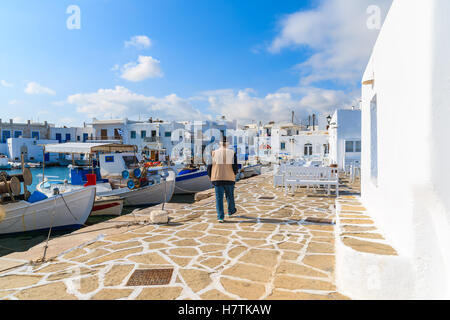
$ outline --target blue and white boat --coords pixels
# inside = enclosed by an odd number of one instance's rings
[[[11,164],[9,164],[8,159],[5,155],[0,155],[0,170],[11,170],[12,168]]]
[[[150,206],[170,201],[174,190],[175,180],[175,172],[169,168],[165,167],[145,168],[140,165],[135,153],[128,152],[134,150],[134,146],[114,144],[65,143],[67,144],[46,145],[45,150],[51,153],[87,154],[92,155],[88,158],[93,159],[93,155],[97,155],[97,160],[99,167],[93,164],[88,167],[70,167],[70,173],[71,181],[53,181],[45,180],[38,185],[36,189],[45,194],[51,194],[56,188],[61,194],[86,187],[88,185],[95,185],[97,197],[94,207],[101,211],[107,206],[115,204],[117,208],[121,208],[121,203],[125,206]],[[103,201],[109,201],[106,205]]]
[[[187,168],[183,166],[181,169],[174,168],[177,173],[176,178],[175,189],[174,194],[192,194],[204,191],[212,188],[213,186],[211,182],[207,173],[207,167],[203,166],[196,168]]]

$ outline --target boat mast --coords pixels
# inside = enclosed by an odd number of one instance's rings
[[[45,144],[43,147],[43,165],[42,178],[43,183],[45,179]]]

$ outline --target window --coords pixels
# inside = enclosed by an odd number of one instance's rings
[[[353,140],[351,141],[346,141],[345,144],[345,152],[348,153],[357,153],[361,152],[361,141],[359,140]]]
[[[81,137],[78,135],[77,137],[77,141],[81,141]]]
[[[70,135],[69,133],[65,135],[66,141],[71,141],[71,133]]]
[[[166,131],[168,132],[165,132],[165,137],[171,137],[172,133],[170,131]]]
[[[8,131],[4,130],[6,131],[2,131],[2,143],[6,143],[7,141],[7,139],[11,138],[11,133],[12,132]]]
[[[313,147],[312,144],[306,144],[304,147],[304,155],[307,156],[312,156],[313,151]]]
[[[348,153],[353,153],[354,151],[354,142],[352,141],[346,141],[345,144],[345,152]]]
[[[38,140],[39,140],[40,136],[40,133],[37,131],[33,131],[32,134],[32,138]]]
[[[281,150],[285,150],[286,148],[286,143],[282,142],[284,143],[281,143]]]
[[[146,131],[141,131],[141,137],[142,139],[146,138]]]
[[[83,133],[83,142],[86,142],[87,141],[89,136],[88,133]]]
[[[136,139],[136,131],[131,131],[130,135],[131,139]]]
[[[114,156],[105,156],[105,163],[114,163]]]
[[[56,133],[56,141],[57,139],[60,144],[62,141],[62,137],[61,133]]]
[[[22,131],[15,131],[14,134],[14,138],[19,138],[23,135]]]

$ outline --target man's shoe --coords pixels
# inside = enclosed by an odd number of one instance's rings
[[[217,220],[220,222],[218,223],[224,223],[224,220],[222,219]]]
[[[237,213],[237,209],[234,209],[236,210],[232,213],[227,215],[229,216],[227,217],[231,217]]]

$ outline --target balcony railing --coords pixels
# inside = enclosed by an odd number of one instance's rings
[[[120,143],[123,139],[122,137],[112,136],[100,136],[98,137],[89,137],[88,136],[87,141],[120,141]]]
[[[151,143],[157,143],[161,142],[161,138],[159,137],[146,137],[145,139],[144,137],[144,142]]]

